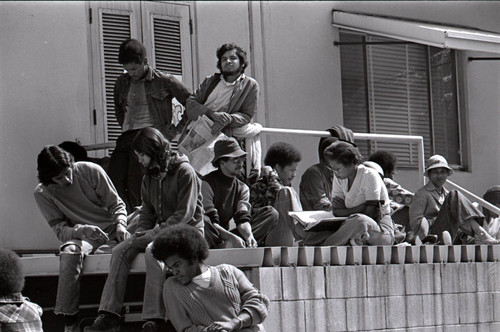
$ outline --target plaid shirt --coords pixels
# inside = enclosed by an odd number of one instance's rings
[[[0,298],[0,331],[5,332],[43,332],[41,319],[42,311],[40,306],[30,301],[20,293],[16,293],[1,297]]]
[[[250,201],[253,209],[260,208],[267,206],[273,206],[275,202],[277,193],[280,189],[284,187],[277,174],[275,170],[268,166],[262,168],[261,174],[261,178],[258,180],[251,186]]]

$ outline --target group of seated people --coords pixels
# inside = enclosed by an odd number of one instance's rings
[[[98,319],[84,331],[112,331],[119,327],[130,264],[140,252],[145,252],[146,276],[142,317],[146,321],[142,331],[158,331],[164,320],[169,319],[178,331],[205,321],[208,331],[225,330],[214,315],[221,314],[230,306],[227,302],[214,312],[203,313],[203,317],[193,318],[193,303],[182,297],[200,291],[198,282],[214,287],[205,273],[227,278],[229,273],[239,288],[249,283],[237,269],[227,266],[207,267],[203,264],[208,248],[238,248],[264,246],[324,245],[329,246],[354,245],[389,245],[405,241],[411,244],[424,242],[445,244],[472,243],[495,244],[499,241],[490,235],[491,225],[499,217],[488,213],[486,220],[481,211],[459,192],[445,190],[444,183],[453,170],[442,156],[436,155],[429,159],[425,173],[430,181],[414,194],[402,188],[391,178],[395,171],[395,159],[392,153],[378,151],[365,162],[351,138],[329,137],[321,139],[319,146],[320,162],[308,168],[300,180],[300,197],[291,185],[302,157],[299,151],[288,142],[273,143],[267,151],[260,177],[250,187],[239,178],[246,153],[233,137],[215,141],[213,164],[216,170],[204,176],[197,175],[186,156],[173,150],[169,142],[158,130],[148,127],[139,131],[132,144],[135,156],[147,171],[142,180],[142,206],[132,214],[127,214],[125,206],[103,168],[92,162],[74,162],[71,154],[57,145],[46,146],[38,156],[38,175],[40,182],[35,191],[35,199],[42,213],[63,244],[60,249],[60,272],[55,313],[63,315],[67,327],[77,323],[79,282],[84,256],[94,253],[112,253],[109,273],[102,294]],[[306,231],[301,223],[295,222],[288,212],[303,210],[304,206],[311,210],[325,210],[347,218],[336,230]],[[258,309],[233,310],[226,323],[241,326],[258,326],[266,316],[267,298],[248,285],[258,300]],[[500,186],[494,186],[485,195],[485,199],[500,206]],[[196,249],[183,248],[189,241],[179,239],[189,229],[195,230],[190,239],[198,235]],[[394,222],[392,216],[402,210],[406,211],[406,223],[403,228]],[[173,236],[178,242],[172,250],[169,236]],[[175,279],[165,282],[169,273],[173,273]],[[231,296],[224,293],[226,300],[231,300]],[[398,241],[398,232],[404,235]]]
[[[487,232],[482,212],[458,192],[448,192],[443,186],[445,179],[454,172],[442,156],[431,156],[426,171],[429,183],[413,195],[394,182],[395,160],[392,154],[376,153],[365,162],[354,142],[352,131],[341,126],[330,128],[331,137],[322,138],[318,146],[319,162],[306,170],[301,178],[299,194],[291,185],[302,158],[297,148],[287,142],[277,142],[268,147],[260,175],[250,181],[241,175],[247,154],[241,140],[251,133],[249,127],[257,109],[258,83],[243,73],[247,65],[246,52],[234,44],[224,44],[217,51],[217,66],[221,72],[207,77],[193,93],[177,79],[148,65],[144,45],[130,38],[120,45],[119,61],[127,72],[119,77],[115,84],[115,114],[123,131],[111,156],[107,171],[92,161],[73,161],[77,156],[56,145],[45,146],[38,156],[37,165],[39,183],[33,194],[40,211],[60,241],[60,272],[54,312],[64,318],[65,332],[78,331],[80,277],[85,256],[97,253],[112,253],[109,271],[101,297],[98,318],[85,331],[118,331],[130,266],[139,253],[145,252],[146,274],[142,317],[145,322],[141,331],[161,331],[167,318],[178,331],[259,331],[267,313],[268,299],[250,284],[241,270],[225,265],[210,267],[204,264],[209,248],[237,248],[265,246],[322,245],[389,245],[406,240],[411,243],[427,242],[458,243],[473,241],[497,243]],[[170,140],[182,131],[184,135],[191,122],[204,115],[213,121],[212,134],[224,133],[228,137],[216,141],[211,162],[216,170],[203,176],[197,173],[186,156],[173,149]],[[296,223],[288,212],[302,210],[325,210],[347,219],[335,230],[307,231],[301,223]],[[172,97],[186,106],[185,116],[177,126],[172,125]],[[498,189],[491,197],[498,199]],[[403,224],[404,228],[397,226],[394,220]]]

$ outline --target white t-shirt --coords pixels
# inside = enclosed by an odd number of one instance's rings
[[[235,82],[229,83],[222,78],[208,97],[204,105],[209,108],[215,111],[220,112],[227,112],[232,95],[235,87],[237,83],[243,78],[243,74],[234,81]]]
[[[346,208],[352,208],[368,201],[379,200],[384,202],[382,211],[385,215],[390,214],[390,203],[388,193],[385,185],[379,174],[373,169],[366,167],[363,165],[358,165],[356,176],[349,191],[348,188],[348,179],[339,179],[335,176],[333,183],[333,197],[343,198]]]

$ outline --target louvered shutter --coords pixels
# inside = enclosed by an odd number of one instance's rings
[[[118,54],[120,44],[126,39],[131,38],[130,18],[130,14],[122,14],[101,12],[102,37],[101,38],[103,57],[104,82],[105,96],[106,132],[107,142],[115,142],[121,133],[121,128],[116,119],[114,109],[114,85],[118,77],[123,73],[123,69],[122,65],[118,63]]]
[[[430,113],[428,99],[427,50],[426,46],[415,44],[377,44],[367,46],[367,67],[370,125],[370,132],[383,134],[417,135],[424,136],[424,149],[428,154],[431,150]],[[415,165],[417,161],[417,147],[413,144],[376,142],[373,146],[374,150],[388,150],[394,152],[398,157],[398,165],[403,166]],[[385,38],[369,36],[368,41],[380,42],[389,40]]]
[[[155,64],[156,68],[174,75],[181,81],[183,72],[182,67],[182,57],[181,30],[180,21],[158,16],[153,16],[153,44]],[[174,98],[172,101],[172,121],[174,125],[178,124],[184,112],[185,107]],[[177,148],[177,143],[175,140],[171,143],[175,151]]]
[[[143,2],[143,21],[148,23],[143,23],[144,29],[144,39],[145,45],[151,46],[151,62],[155,68],[173,75],[189,87],[192,88],[192,72],[189,18],[189,7],[183,4],[161,3]],[[172,101],[173,124],[177,125],[184,111],[184,106],[174,98]],[[178,146],[175,140],[172,143],[174,150]]]
[[[344,126],[358,133],[365,133],[369,132],[368,122],[367,99],[365,65],[365,55],[363,46],[357,45],[347,45],[341,47],[341,70],[343,109]],[[360,35],[344,33],[340,35],[340,41],[345,43],[350,42],[363,42],[364,38]],[[369,154],[368,141],[355,141],[362,155],[367,157]]]

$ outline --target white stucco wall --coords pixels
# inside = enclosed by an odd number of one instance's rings
[[[58,242],[36,207],[33,197],[33,191],[37,183],[36,160],[38,154],[45,144],[57,144],[65,140],[80,139],[84,145],[90,143],[90,125],[87,38],[85,2],[0,2],[0,117],[0,183],[2,192],[0,198],[0,246],[16,249],[29,247],[33,248],[56,247]]]

